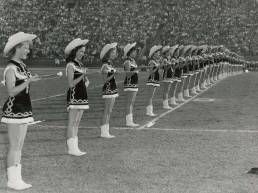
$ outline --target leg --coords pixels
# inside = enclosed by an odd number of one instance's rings
[[[205,82],[206,70],[205,68],[203,72],[202,73],[202,77],[201,75],[200,81],[201,89],[204,90],[206,89],[205,84]]]
[[[82,152],[78,147],[78,138],[77,133],[78,135],[78,129],[83,112],[83,110],[71,109],[70,108],[69,115],[68,125],[67,134],[67,138],[68,154],[76,156],[81,156],[86,154],[86,152]]]
[[[74,130],[75,136],[78,136],[78,130],[82,116],[84,112],[84,110],[78,110],[76,117],[75,132]]]
[[[202,76],[202,72],[201,70],[198,74],[196,84],[196,90],[197,92],[201,92],[200,85],[200,81]]]
[[[174,105],[178,105],[176,102],[175,96],[177,87],[177,81],[174,81],[171,85],[171,95],[170,99],[169,104]]]
[[[178,98],[179,102],[184,102],[185,100],[183,97],[183,93],[184,87],[185,79],[183,76],[181,79],[181,82],[179,86]]]
[[[77,152],[79,152],[80,155],[83,155],[87,153],[85,152],[83,152],[79,149],[78,144],[78,130],[82,117],[82,116],[84,112],[84,110],[78,110],[77,116],[76,118],[75,133],[74,131],[75,135],[75,141]]]
[[[22,148],[26,134],[27,128],[25,129],[23,125],[21,124],[7,124],[8,132],[9,144],[9,148],[7,158],[7,166],[9,167],[14,166],[20,163],[21,153]]]
[[[115,98],[105,98],[104,101],[105,99],[105,104],[103,116],[102,123],[102,125],[107,124],[109,124],[110,116],[112,112],[113,107],[115,100]]]
[[[187,77],[185,83],[184,90],[184,94],[182,94],[186,97],[191,97],[189,93],[189,89],[192,75],[191,77],[190,75],[188,76]]]
[[[163,108],[166,109],[173,109],[169,106],[168,101],[168,96],[171,85],[171,83],[169,82],[164,82],[163,85],[164,90],[163,91]]]
[[[109,98],[105,98],[104,101],[104,108],[102,120],[102,125],[110,123],[108,121],[109,107],[110,109],[111,99]]]
[[[197,73],[194,73],[194,74],[191,80],[192,80],[192,84],[190,88],[191,88],[190,91],[191,95],[196,95],[197,93],[196,94],[196,90],[195,86],[197,77]]]
[[[105,105],[104,109],[102,122],[101,129],[101,137],[106,138],[113,138],[116,136],[110,135],[109,130],[109,122],[113,107],[115,102],[115,98],[108,98],[104,99],[105,101]]]
[[[146,115],[151,116],[155,116],[157,115],[153,113],[153,98],[155,93],[156,87],[154,86],[148,86],[149,93],[148,104],[148,105],[146,109]]]
[[[22,180],[21,169],[21,163],[20,165],[21,157],[21,153],[27,131],[27,125],[25,124],[7,124],[8,132],[9,144],[9,148],[7,158],[7,164],[8,166],[7,171],[8,179],[7,186],[10,188],[17,190],[23,190],[32,187],[32,185],[31,184],[27,184]]]
[[[70,109],[69,111],[68,118],[68,122],[67,135],[67,139],[75,137],[75,129],[76,125],[77,111],[79,110],[74,109]]]
[[[126,94],[126,126],[132,127],[136,127],[140,125],[139,124],[135,124],[133,121],[133,108],[135,101],[137,92],[133,91],[127,91]]]

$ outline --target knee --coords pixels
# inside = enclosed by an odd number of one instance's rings
[[[75,123],[77,128],[78,126],[79,128],[80,121],[78,118]]]
[[[14,152],[21,151],[21,148],[19,144],[10,144],[9,147],[9,152]]]

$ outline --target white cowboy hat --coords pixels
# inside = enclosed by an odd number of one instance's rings
[[[79,38],[75,38],[77,39],[72,40],[66,47],[64,51],[66,55],[69,55],[73,49],[79,46],[85,45],[90,41],[87,39],[83,39],[83,40]]]
[[[153,54],[163,48],[162,47],[161,45],[155,45],[150,49],[149,56],[150,57],[152,57]]]
[[[178,44],[176,45],[175,45],[170,48],[171,52],[172,56],[173,55],[175,51],[179,46]]]
[[[124,57],[126,57],[129,51],[136,46],[136,42],[135,42],[131,44],[127,44],[124,48]]]
[[[161,52],[164,53],[168,51],[170,51],[168,50],[172,47],[168,46],[165,46],[163,47]]]
[[[183,51],[182,55],[185,56],[185,57],[190,55],[191,53],[192,45],[188,45],[183,48]]]
[[[36,35],[22,32],[19,32],[14,34],[9,37],[4,49],[3,53],[5,54],[3,55],[7,55],[10,51],[13,48],[17,45],[23,42],[27,41],[31,41],[37,37]]]
[[[117,43],[112,43],[110,44],[106,44],[102,49],[100,55],[100,56],[101,61],[109,50],[115,48],[117,45]]]

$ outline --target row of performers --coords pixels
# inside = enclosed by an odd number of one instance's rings
[[[138,88],[138,74],[143,69],[148,69],[149,76],[146,84],[149,92],[147,102],[146,115],[154,117],[152,101],[157,87],[159,87],[161,82],[164,86],[163,103],[163,108],[168,109],[173,108],[169,105],[177,105],[175,94],[178,86],[178,102],[184,101],[184,97],[190,97],[218,79],[231,73],[240,71],[242,62],[222,47],[196,46],[160,46],[156,45],[151,48],[148,55],[149,61],[147,66],[137,66],[136,59],[139,54],[139,48],[136,43],[128,44],[124,47],[124,55],[125,57],[124,68],[126,76],[124,82],[124,90],[126,94],[126,106],[125,111],[126,126],[133,127],[140,126],[133,121],[133,108]],[[19,32],[9,37],[4,49],[4,54],[9,56],[10,59],[4,71],[4,82],[9,96],[3,106],[3,114],[0,122],[6,123],[8,129],[9,143],[9,148],[7,158],[7,173],[8,179],[7,186],[13,189],[20,190],[30,188],[31,184],[25,183],[22,178],[21,171],[21,153],[27,130],[28,123],[33,122],[32,106],[30,96],[30,84],[41,80],[40,76],[31,74],[24,62],[30,50],[29,47],[31,41],[36,38],[36,35]],[[84,110],[89,109],[87,90],[89,83],[87,76],[87,72],[82,63],[82,58],[85,54],[85,46],[89,40],[77,38],[71,41],[65,48],[66,62],[67,60],[66,71],[68,81],[67,102],[67,109],[69,113],[67,131],[67,140],[68,154],[76,156],[81,156],[87,153],[82,151],[78,148],[78,129]],[[100,136],[104,138],[111,138],[116,137],[109,133],[109,121],[116,97],[118,97],[118,91],[115,77],[117,72],[112,63],[117,56],[117,43],[111,43],[104,46],[101,51],[100,56],[102,63],[101,71],[104,81],[102,91],[102,97],[104,100],[104,108]],[[162,69],[163,73],[161,78],[158,70]]]
[[[244,70],[248,72],[249,70],[252,71],[257,71],[258,69],[258,62],[256,61],[248,61],[247,63],[246,61],[244,68],[246,69]]]

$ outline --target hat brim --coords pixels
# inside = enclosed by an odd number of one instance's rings
[[[136,42],[132,44],[130,44],[130,46],[128,48],[124,53],[124,57],[126,57],[129,52],[134,48],[136,48]]]
[[[186,46],[183,45],[179,46],[178,50],[179,48],[179,57],[182,56],[183,56],[185,47]]]
[[[161,50],[162,48],[162,46],[157,46],[153,49],[152,47],[149,54],[149,57],[152,57],[154,53],[155,53]]]
[[[162,51],[162,55],[163,54],[169,51],[171,48],[170,46],[165,46],[164,48],[163,46],[161,53]]]
[[[110,50],[117,47],[117,43],[112,43],[110,44],[106,44],[102,49],[100,55],[100,56],[101,61],[108,52]]]
[[[25,33],[23,34],[19,37],[16,38],[12,40],[8,40],[8,41],[5,46],[4,49],[3,53],[4,53],[5,56],[8,55],[8,54],[13,48],[19,44],[24,42],[31,41],[37,37],[35,34],[27,34]]]
[[[183,51],[183,56],[189,56],[192,48],[192,46],[190,45],[187,46],[186,45]]]
[[[78,40],[75,42],[73,41],[69,43],[66,47],[64,52],[65,52],[66,55],[69,55],[73,49],[74,49],[79,46],[83,46],[87,44],[89,41],[88,39],[83,39],[85,40]]]
[[[171,55],[174,55],[176,49],[177,49],[179,45],[178,44],[173,46],[170,48]]]

